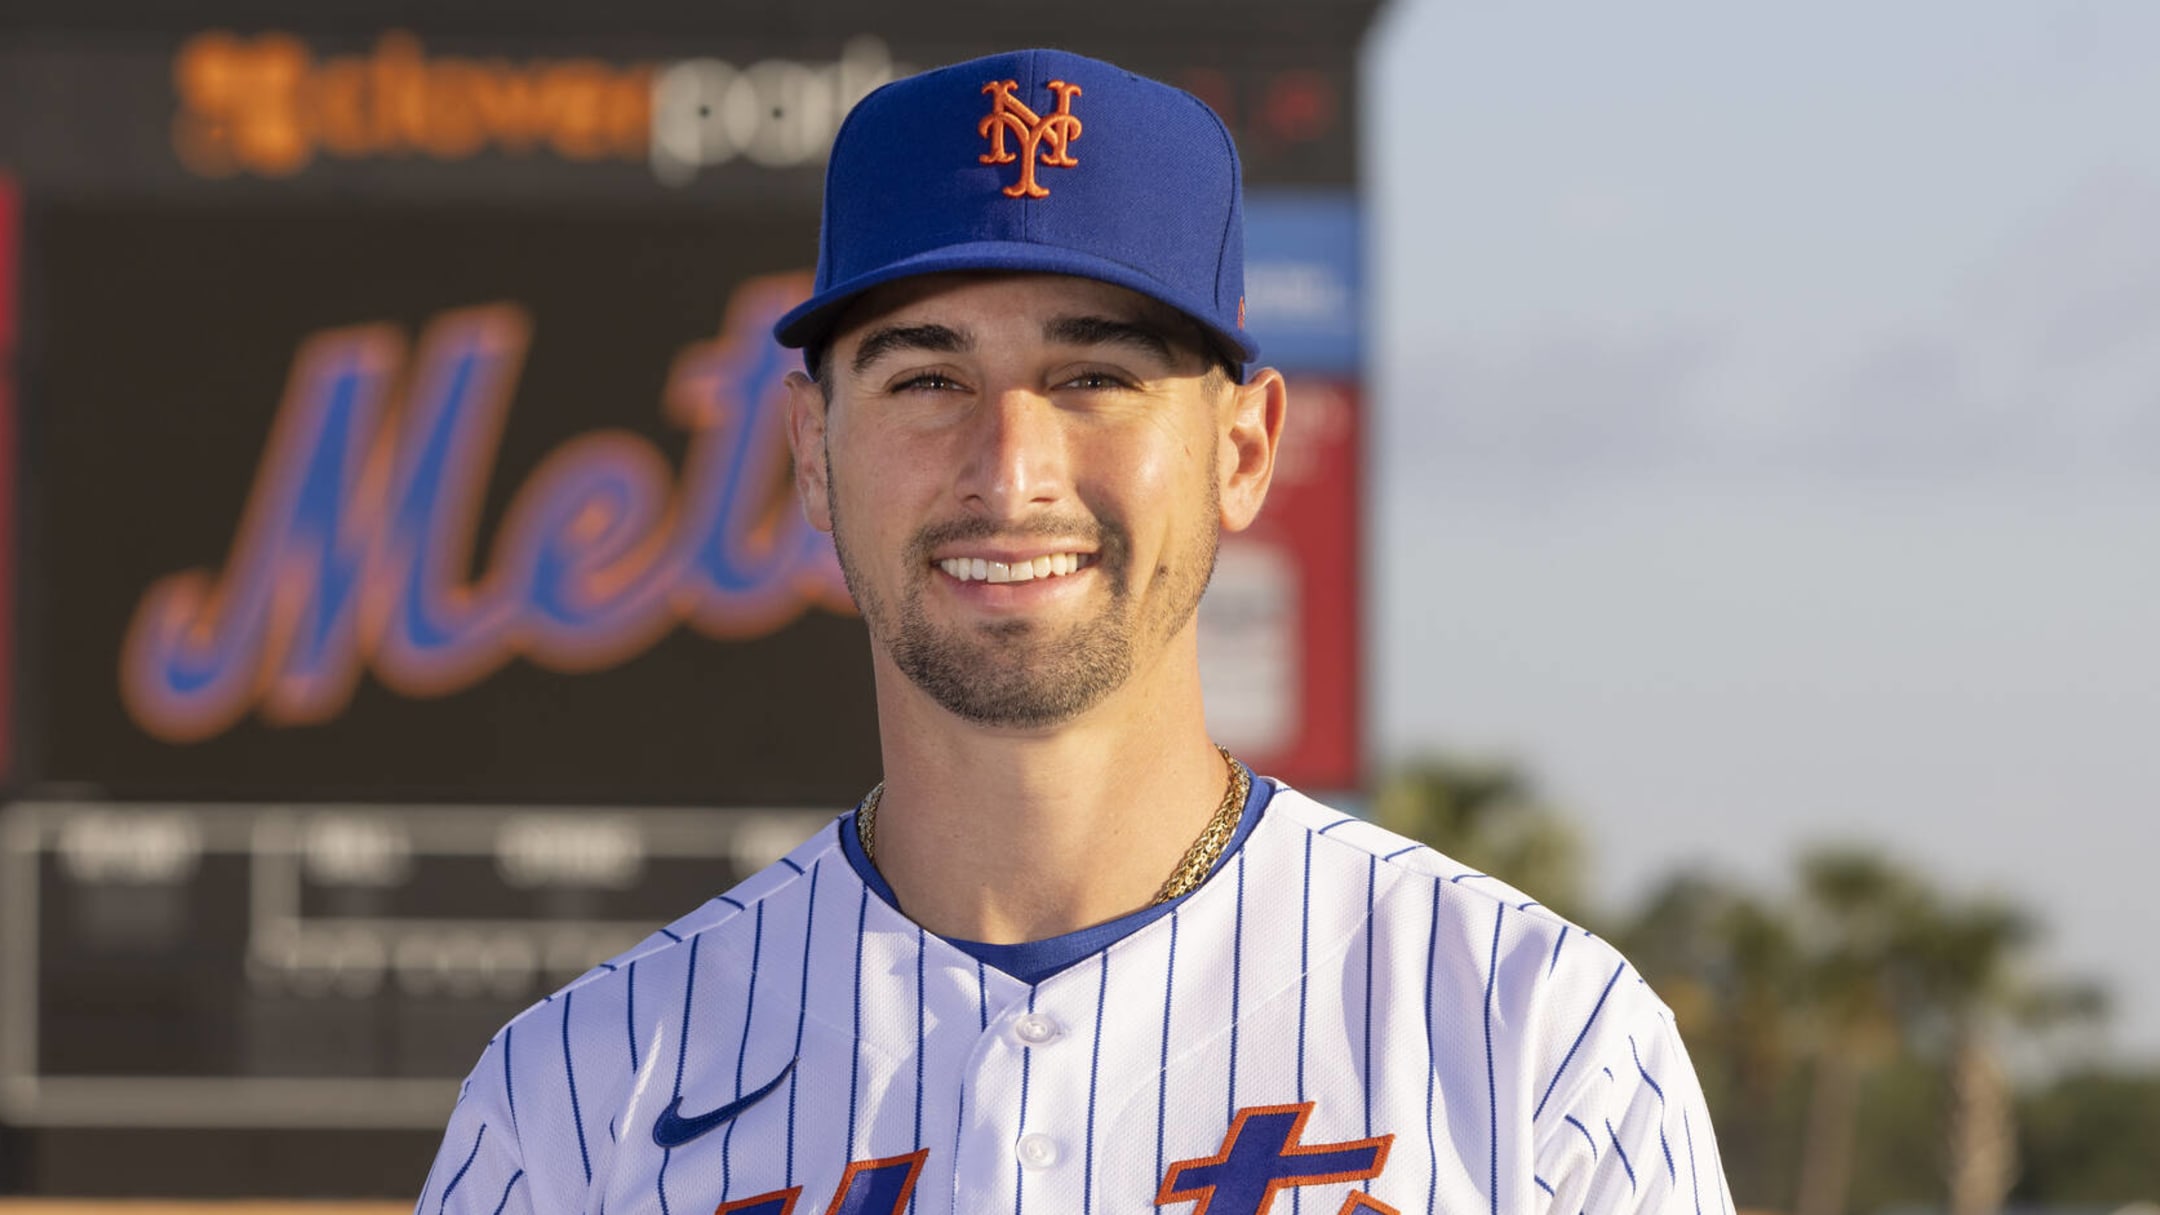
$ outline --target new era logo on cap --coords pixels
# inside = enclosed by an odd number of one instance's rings
[[[848,115],[836,138],[828,167],[815,294],[776,324],[775,336],[788,347],[817,347],[850,300],[878,285],[917,275],[969,270],[1062,273],[1109,282],[1159,299],[1202,324],[1236,360],[1252,363],[1259,348],[1242,330],[1243,236],[1240,167],[1230,135],[1216,115],[1192,95],[1101,61],[1055,50],[1028,50],[992,56],[898,80],[870,94]]]

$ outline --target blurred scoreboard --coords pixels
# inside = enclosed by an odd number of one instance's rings
[[[1291,383],[1292,405],[1268,510],[1224,544],[1198,625],[1211,731],[1258,770],[1317,792],[1355,790],[1363,778],[1363,249],[1358,180],[1358,48],[1378,0],[1195,0],[1057,8],[976,0],[728,4],[321,0],[301,8],[255,0],[16,0],[0,9],[0,1194],[394,1195],[416,1191],[457,1080],[508,1017],[788,850],[879,779],[868,644],[830,547],[792,502],[779,402],[799,356],[770,343],[770,322],[809,290],[825,150],[849,104],[899,74],[1019,45],[1066,45],[1182,85],[1214,107],[1237,137],[1247,182],[1248,326]]]
[[[438,1128],[481,1043],[522,1009],[794,848],[827,820],[798,812],[352,805],[267,806],[20,802],[0,810],[0,1104],[9,1123],[35,1127]]]

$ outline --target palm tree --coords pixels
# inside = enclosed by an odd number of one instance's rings
[[[1903,982],[1917,918],[1924,914],[1927,893],[1916,878],[1874,852],[1852,847],[1813,851],[1801,859],[1799,912],[1811,1062],[1796,1215],[1843,1215],[1849,1197],[1862,1082],[1869,1071],[1889,1057],[1902,1042]]]
[[[1964,904],[1939,903],[1917,924],[1909,952],[1915,965],[1917,1031],[1940,1042],[1945,1058],[1944,1168],[1949,1215],[1996,1215],[2017,1177],[2018,1161],[2013,1096],[2000,1058],[2001,1038],[2008,1032],[2041,1032],[2098,1019],[2105,1006],[2099,990],[2089,984],[2035,980],[2020,963],[2025,950],[2038,936],[2036,923],[2021,910],[1999,901],[1984,899]]]
[[[1996,1215],[2018,1172],[2013,1094],[1999,1052],[2005,1031],[2035,1032],[2094,1019],[2103,1005],[2097,989],[2084,984],[2037,981],[2021,963],[2037,929],[2028,915],[2002,901],[1947,901],[1911,873],[1863,850],[1841,849],[1815,852],[1801,862],[1801,903],[1808,948],[1809,1008],[1816,1029],[1798,1214],[1841,1215],[1847,1204],[1861,1080],[1898,1048],[1939,1051],[1945,1076],[1944,1165],[1950,1215]]]

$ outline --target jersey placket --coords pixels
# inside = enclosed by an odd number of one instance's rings
[[[1081,1212],[1088,1196],[1090,1090],[1096,1054],[1094,1040],[1103,959],[1084,961],[1030,989],[992,970],[988,1021],[960,1079],[964,1104],[952,1159],[955,1211]],[[996,1000],[1001,992],[1009,997],[1001,1007]]]

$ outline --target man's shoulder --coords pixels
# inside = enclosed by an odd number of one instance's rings
[[[685,966],[690,955],[700,951],[740,952],[746,961],[752,949],[746,935],[753,930],[759,907],[808,898],[817,883],[837,868],[853,876],[837,844],[836,819],[820,827],[812,836],[785,855],[682,916],[662,926],[631,947],[601,962],[523,1011],[508,1023],[511,1028],[561,999],[589,994],[597,995],[631,983],[638,968]]]
[[[1649,1016],[1669,1020],[1670,1012],[1642,983],[1616,947],[1503,879],[1460,862],[1434,848],[1327,805],[1278,782],[1267,815],[1285,829],[1308,834],[1313,846],[1314,897],[1340,897],[1344,889],[1358,898],[1370,897],[1374,930],[1399,936],[1520,996],[1597,1003],[1606,997],[1644,1005]]]

